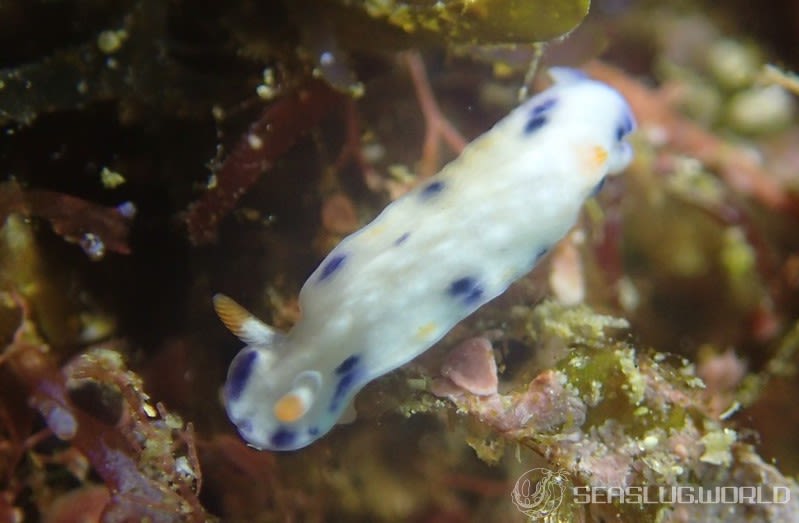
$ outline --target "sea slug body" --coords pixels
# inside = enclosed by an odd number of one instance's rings
[[[248,345],[232,361],[223,395],[229,416],[246,442],[259,449],[292,450],[303,448],[328,432],[345,414],[355,394],[368,382],[408,362],[434,344],[458,322],[501,293],[514,281],[530,271],[542,255],[572,227],[584,200],[598,190],[607,175],[624,170],[633,154],[625,138],[636,124],[625,98],[612,88],[569,68],[552,68],[553,86],[522,104],[476,140],[438,174],[387,207],[372,222],[341,241],[311,275],[300,292],[301,319],[288,334],[282,334],[261,322],[228,298],[218,294],[213,300],[221,320]]]

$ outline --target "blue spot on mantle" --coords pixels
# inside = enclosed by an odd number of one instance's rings
[[[329,410],[333,412],[337,411],[341,405],[342,401],[355,384],[357,375],[358,374],[357,369],[344,374],[340,377],[330,404]]]
[[[447,289],[448,294],[453,297],[460,299],[465,305],[470,306],[479,303],[483,296],[483,290],[478,280],[473,277],[462,277],[452,282]]]
[[[271,445],[277,448],[281,448],[289,446],[295,441],[296,433],[284,427],[281,427],[271,436],[270,441]]]
[[[422,199],[427,199],[431,198],[439,193],[444,189],[445,185],[443,181],[439,180],[435,180],[427,185],[421,189],[420,195]]]
[[[547,113],[557,104],[557,100],[553,98],[549,98],[534,106],[530,112],[530,119],[526,124],[524,130],[525,134],[531,134],[544,126],[548,122]]]
[[[328,278],[337,271],[341,268],[346,259],[346,254],[335,254],[330,257],[325,263],[320,274],[319,281],[323,281]]]
[[[249,350],[236,356],[233,361],[228,376],[226,386],[227,398],[234,401],[238,399],[243,391],[250,376],[256,359],[258,355],[255,350]]]
[[[555,98],[550,98],[540,103],[533,108],[531,112],[532,117],[543,115],[549,111],[555,106],[557,102]]]
[[[542,115],[538,115],[532,117],[525,126],[524,130],[525,134],[531,134],[544,126],[547,122],[546,116]]]
[[[633,131],[635,125],[632,118],[628,112],[625,112],[623,119],[616,129],[616,140],[620,141],[628,134]]]
[[[410,234],[409,232],[405,232],[395,240],[393,244],[397,246],[401,245],[403,243],[409,238]]]
[[[343,361],[340,365],[336,367],[335,372],[338,376],[344,374],[351,372],[358,363],[360,361],[360,357],[357,355],[351,355]]]

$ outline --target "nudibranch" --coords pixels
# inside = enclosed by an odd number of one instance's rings
[[[345,414],[357,392],[370,381],[410,361],[445,335],[454,325],[499,294],[534,267],[538,260],[573,226],[584,200],[598,190],[606,176],[623,170],[631,160],[633,150],[625,140],[636,124],[626,100],[614,89],[573,69],[551,68],[554,85],[531,98],[466,147],[462,154],[431,178],[385,208],[371,223],[342,240],[303,284],[299,297],[302,317],[289,333],[283,334],[264,324],[226,296],[214,296],[215,309],[226,326],[246,344],[231,363],[223,393],[228,415],[244,439],[255,448],[282,451],[301,449],[327,433]]]

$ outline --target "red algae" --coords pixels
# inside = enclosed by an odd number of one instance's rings
[[[301,136],[310,132],[330,110],[335,107],[341,96],[322,82],[313,81],[299,87],[294,92],[278,100],[264,110],[260,117],[253,123],[235,146],[214,175],[214,181],[198,201],[191,204],[184,217],[190,240],[196,245],[209,243],[215,239],[218,223],[235,207],[237,202],[246,192]]]
[[[178,512],[184,521],[207,521],[207,516],[196,496],[201,486],[201,478],[190,424],[184,428],[181,420],[160,406],[155,410],[142,390],[140,379],[122,366],[119,354],[108,348],[97,348],[76,357],[62,368],[56,366],[48,347],[39,337],[24,305],[23,321],[15,333],[13,342],[4,349],[0,363],[29,396],[29,405],[40,413],[52,434],[82,453],[105,484],[110,495],[103,506],[94,508],[102,513],[103,522],[126,521],[143,518],[156,522],[172,522]],[[88,381],[116,392],[123,398],[123,410],[118,421],[112,424],[104,422],[76,405],[72,398],[77,386]],[[29,415],[10,420],[5,430],[21,436],[30,430]],[[66,514],[69,508],[63,505],[58,508],[59,513]],[[33,451],[20,439],[24,451]],[[98,505],[102,501],[96,496],[90,496]],[[0,410],[6,411],[8,405],[0,403]],[[82,496],[76,493],[74,498],[65,499],[81,500]]]

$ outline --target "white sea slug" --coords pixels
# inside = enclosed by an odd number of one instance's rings
[[[215,308],[226,326],[247,344],[232,361],[224,388],[224,400],[229,416],[246,442],[259,449],[292,450],[304,447],[328,432],[349,407],[355,394],[368,382],[412,360],[446,334],[454,325],[496,296],[524,274],[572,227],[584,200],[598,190],[606,175],[625,169],[633,153],[624,139],[636,124],[625,99],[612,88],[572,69],[554,68],[549,71],[556,84],[527,101],[468,146],[459,157],[407,195],[389,205],[371,223],[341,241],[310,276],[299,295],[303,318],[285,335],[262,323],[226,296],[216,295]]]

